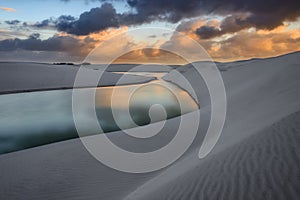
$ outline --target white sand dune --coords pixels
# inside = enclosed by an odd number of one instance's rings
[[[300,195],[299,187],[300,183],[299,175],[300,159],[300,139],[299,135],[300,131],[300,111],[289,116],[253,135],[241,142],[231,147],[200,162],[180,171],[180,167],[169,170],[156,177],[129,195],[126,199],[141,199],[145,200],[160,199],[170,199],[174,200],[185,199],[263,199],[274,199],[299,199]]]
[[[283,136],[292,130],[291,134],[286,136],[284,145],[279,136],[273,138],[270,130],[277,126],[273,124],[290,114],[300,110],[300,80],[296,78],[300,73],[300,66],[298,62],[300,53],[295,53],[276,58],[225,64],[229,71],[221,73],[224,79],[228,101],[228,109],[226,123],[219,142],[207,158],[198,161],[197,155],[200,143],[196,140],[195,150],[191,150],[184,158],[150,181],[141,186],[125,199],[299,199],[300,194],[294,193],[299,184],[298,170],[300,166],[299,147],[299,115],[288,118],[289,123],[282,123],[279,133]],[[190,80],[197,77],[197,73],[188,65],[189,69],[182,68],[183,74]],[[173,81],[182,87],[187,87],[170,73],[166,78]],[[291,176],[283,184],[282,179],[286,178],[286,175],[282,175],[278,169],[279,165],[282,171],[288,171]],[[275,147],[278,151],[281,147],[284,156],[274,154],[269,149]],[[200,91],[195,88],[200,101],[206,98],[201,95],[206,93],[204,89]],[[281,179],[281,190],[275,182]],[[259,165],[253,162],[257,160],[263,161]],[[262,180],[267,178],[269,182]],[[274,180],[271,184],[269,179]],[[246,159],[242,165],[243,158]],[[265,143],[270,140],[270,144]],[[252,149],[252,152],[247,149]]]
[[[13,62],[0,62],[0,94],[8,93],[21,92],[36,91],[52,89],[66,89],[73,88],[74,83],[79,67],[72,65],[55,65],[43,63]],[[155,79],[150,77],[145,77],[134,75],[126,75],[126,77],[122,79],[122,83],[118,84],[118,81],[121,75],[108,72],[103,72],[102,69],[103,75],[101,80],[98,84],[98,86],[106,86],[126,84],[144,83]],[[84,71],[87,80],[98,76],[99,71],[91,69]],[[77,86],[79,87],[92,87],[96,85],[94,85],[87,82]],[[120,64],[119,68],[123,68]]]
[[[178,199],[182,200],[209,199],[299,199],[300,137],[300,103],[300,67],[299,63],[300,52],[275,58],[220,64],[228,98],[228,110],[225,126],[217,145],[209,155],[200,161],[197,156],[209,118],[209,103],[205,89],[200,86],[195,91],[200,100],[201,126],[194,142],[191,147],[180,159],[170,166],[157,172],[142,174],[129,174],[116,171],[105,166],[96,160],[87,152],[78,139],[61,142],[12,153],[0,155],[0,178],[1,182],[0,199],[106,199],[111,200],[128,199],[149,200]],[[169,136],[174,133],[180,118],[169,119],[164,134]],[[190,66],[179,68],[183,75],[193,82],[198,77]],[[131,147],[132,143],[122,139],[121,132],[109,133],[116,141]],[[184,84],[175,78],[176,73],[172,72],[164,78],[173,82],[184,88]],[[149,147],[146,145],[137,145],[134,150],[143,151]],[[152,140],[152,144],[164,142],[161,137]]]
[[[90,68],[100,70],[107,67],[106,71],[111,72],[129,72],[127,71],[136,72],[169,72],[174,68],[176,68],[176,66],[168,66],[156,64],[145,64],[141,65],[135,64],[112,64],[108,66],[104,64],[96,64],[94,65],[88,65],[85,67]]]

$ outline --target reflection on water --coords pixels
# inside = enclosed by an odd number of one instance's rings
[[[137,85],[104,88],[96,91],[96,100],[95,102],[97,110],[97,114],[101,126],[104,132],[117,131],[115,130],[130,128],[137,126],[145,125],[154,122],[160,121],[165,119],[165,116],[155,115],[156,117],[150,119],[149,110],[152,106],[158,104],[162,106],[165,110],[167,118],[171,118],[196,110],[198,107],[191,97],[184,91],[170,83],[158,80],[159,81],[152,81],[151,83],[143,84],[143,86]],[[157,112],[161,112],[158,109]],[[111,106],[113,108],[112,112]]]
[[[0,96],[0,153],[9,152],[50,143],[78,137],[74,124],[72,114],[72,90],[58,90],[56,91],[49,91],[3,95]],[[164,107],[168,119],[198,109],[198,106],[188,94],[173,84],[161,80],[157,80],[152,82],[140,85],[135,85],[97,88],[95,99],[96,110],[99,121],[104,133],[121,129],[131,128],[140,125],[145,125],[157,121],[164,120],[166,115],[156,114],[149,116],[149,109],[154,105],[160,104]],[[85,119],[90,118],[83,112],[81,118]],[[79,89],[82,90],[91,90],[89,89]],[[99,133],[99,129],[95,132]]]

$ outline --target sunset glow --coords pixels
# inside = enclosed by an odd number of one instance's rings
[[[136,36],[126,35],[118,42],[118,46],[112,44],[111,49],[106,49],[107,54],[125,48],[139,47],[154,50],[136,51],[121,57],[118,62],[132,63],[132,57],[137,56],[135,62],[160,62],[165,63],[169,56],[165,52],[156,50],[168,43],[176,44],[188,49],[190,46],[183,37],[190,37],[199,43],[215,61],[229,61],[245,59],[270,57],[300,50],[300,12],[297,8],[297,1],[290,0],[290,4],[278,2],[270,4],[270,7],[265,7],[258,3],[249,0],[239,4],[234,1],[228,1],[228,8],[220,9],[217,2],[206,2],[205,6],[200,6],[197,1],[189,0],[183,5],[178,1],[174,1],[174,5],[167,5],[167,1],[155,1],[151,3],[145,0],[131,1],[71,1],[62,0],[46,1],[42,4],[35,0],[32,0],[34,11],[27,4],[14,0],[5,2],[5,6],[0,7],[3,12],[0,27],[1,36],[0,41],[1,60],[44,60],[68,60],[76,62],[82,61],[93,49],[108,39],[132,29],[148,27],[158,27],[171,29],[174,33],[163,35],[151,34],[143,37],[143,33]],[[35,9],[43,10],[47,7],[60,7],[56,10],[50,9],[42,14]],[[176,59],[170,63],[178,62],[182,64],[182,61]],[[272,16],[275,11],[281,12],[276,16]],[[188,13],[183,12],[186,7],[190,9]],[[215,11],[208,12],[205,8],[209,8]],[[183,36],[176,33],[185,34]]]

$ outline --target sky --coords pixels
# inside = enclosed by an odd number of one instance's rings
[[[216,61],[230,61],[255,58],[271,57],[300,50],[300,0],[267,0],[263,1],[257,0],[157,0],[34,0],[0,0],[0,60],[17,61],[15,60],[49,62],[80,62],[87,61],[95,63],[111,62],[108,58],[114,58],[114,62],[131,63],[165,63],[180,64],[184,60],[175,55],[176,49],[183,49],[190,53],[189,60],[196,61],[203,58],[192,41],[197,42],[206,53],[205,59],[210,58]],[[161,50],[167,48],[170,52]]]

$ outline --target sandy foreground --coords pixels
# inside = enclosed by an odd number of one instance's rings
[[[174,200],[209,199],[300,199],[299,179],[300,157],[300,93],[300,52],[274,58],[219,64],[226,89],[228,105],[226,121],[221,137],[212,152],[205,159],[198,160],[198,154],[209,119],[209,103],[205,89],[201,86],[195,88],[196,95],[200,100],[201,109],[195,112],[200,112],[201,116],[200,128],[193,144],[183,156],[170,166],[156,172],[141,174],[132,174],[120,172],[107,167],[92,157],[87,151],[79,139],[75,139],[12,153],[0,155],[0,199],[94,199],[113,200],[128,199],[145,200],[170,199]],[[112,138],[123,146],[130,146],[133,151],[143,151],[153,144],[166,142],[163,138],[168,139],[176,130],[180,117],[169,120],[163,133],[166,137],[153,138],[149,144],[137,145],[132,147],[133,141],[123,140],[121,132],[108,133]],[[198,77],[192,67],[184,66],[178,69],[184,76],[193,82]],[[180,80],[176,79],[176,73],[171,72],[164,78],[184,88],[186,87]],[[188,118],[192,113],[182,116]]]

